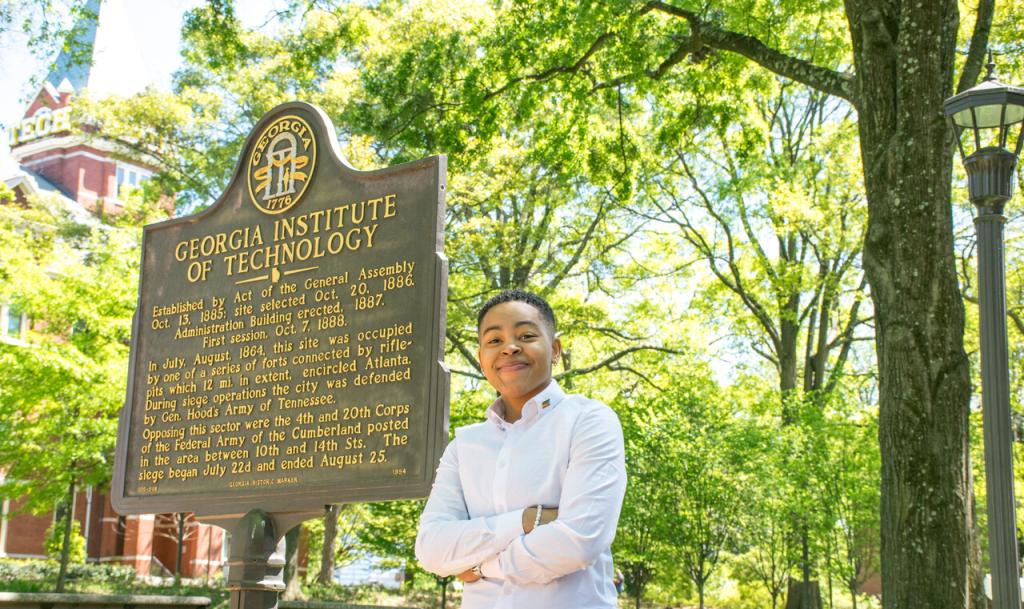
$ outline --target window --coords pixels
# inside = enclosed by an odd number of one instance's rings
[[[8,321],[6,330],[6,334],[12,336],[20,337],[22,329],[22,312],[17,307],[10,307],[8,311]]]
[[[0,305],[0,337],[19,340],[24,337],[24,333],[28,325],[28,321],[27,317],[21,309],[13,305]]]
[[[118,197],[122,197],[124,188],[134,188],[139,187],[152,176],[151,172],[131,165],[123,164],[119,163],[116,170],[116,177],[117,185],[116,190]]]

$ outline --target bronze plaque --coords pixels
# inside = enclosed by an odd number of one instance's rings
[[[214,205],[200,214],[145,226],[138,308],[134,322],[127,401],[120,418],[112,498],[120,513],[196,511],[214,513],[316,509],[328,503],[426,496],[447,435],[448,373],[442,364],[448,267],[442,253],[446,162],[444,155],[376,171],[358,172],[342,160],[331,121],[317,107],[298,102],[281,105],[262,118],[249,137],[229,188]]]

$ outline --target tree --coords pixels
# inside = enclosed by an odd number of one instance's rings
[[[323,518],[307,522],[303,525],[309,532],[308,552],[310,557],[309,570],[317,574],[315,580],[319,585],[333,585],[335,568],[351,563],[365,552],[360,535],[365,514],[364,508],[357,504],[335,504],[325,507]]]
[[[0,493],[5,498],[26,498],[25,508],[41,513],[65,504],[64,544],[56,589],[63,590],[71,528],[71,507],[76,488],[101,485],[109,479],[119,410],[123,401],[131,318],[135,305],[140,231],[100,225],[86,226],[73,222],[63,201],[55,196],[30,200],[27,210],[15,205],[0,205],[0,298],[23,309],[34,324],[24,343],[0,342],[0,468],[7,472]]]
[[[306,600],[301,587],[302,580],[299,576],[299,545],[304,532],[304,525],[298,524],[286,533],[285,538],[286,545],[284,575],[285,589],[281,594],[281,600]]]
[[[178,107],[190,107],[192,119],[161,111],[139,109],[140,102],[103,114],[105,128],[117,123],[133,142],[161,139],[160,149],[175,150],[186,167],[202,168],[217,183],[226,183],[234,162],[233,156],[195,153],[194,141],[205,141],[207,150],[237,149],[248,128],[275,103],[300,95],[324,107],[336,118],[347,153],[358,168],[367,169],[408,161],[443,150],[460,170],[449,175],[446,252],[450,256],[448,348],[460,363],[452,371],[482,381],[475,359],[475,311],[486,298],[503,289],[528,287],[548,297],[568,286],[584,286],[584,293],[602,289],[613,258],[626,252],[625,244],[643,225],[625,213],[614,191],[579,180],[572,158],[552,159],[541,154],[549,142],[544,135],[516,125],[487,137],[473,138],[471,146],[445,140],[453,130],[417,110],[422,89],[433,86],[422,71],[430,61],[444,65],[445,82],[457,82],[465,73],[479,41],[475,19],[462,20],[422,4],[405,11],[389,4],[375,9],[324,4],[308,11],[297,2],[280,17],[288,25],[273,39],[241,28],[228,5],[214,4],[191,12],[185,28],[187,66],[176,80]],[[663,345],[628,343],[613,353],[602,353],[597,368],[631,357],[638,351]],[[593,372],[596,366],[567,352],[567,377]],[[397,115],[393,105],[406,94],[418,98],[407,105],[412,116]],[[537,110],[551,115],[553,124],[562,113],[554,101]],[[230,102],[252,92],[255,78],[260,94],[243,105]],[[401,59],[412,48],[420,55],[415,66]],[[336,58],[343,53],[352,68],[337,69]],[[590,310],[593,325],[611,326]],[[196,174],[196,169],[179,172],[172,163],[171,174]],[[201,197],[189,180],[180,185]],[[166,128],[174,122],[184,123],[185,130]],[[382,37],[391,41],[385,48],[376,44]],[[418,70],[414,76],[403,72],[405,68]],[[452,8],[473,12],[469,5]]]
[[[367,504],[361,531],[359,537],[370,553],[384,557],[383,566],[404,568],[405,584],[411,586],[418,574],[424,572],[419,568],[415,555],[415,547],[419,518],[425,502],[421,500],[413,501],[397,501]],[[447,588],[452,579],[435,577],[441,593],[442,602],[446,601]]]
[[[718,567],[725,552],[734,551],[740,541],[740,518],[743,499],[749,492],[749,475],[744,470],[750,459],[751,433],[740,420],[733,421],[734,414],[713,400],[701,403],[688,402],[684,408],[668,411],[672,414],[658,432],[671,447],[671,468],[674,474],[674,506],[670,540],[682,571],[697,588],[699,609],[704,609],[706,585]],[[677,396],[670,393],[663,398],[677,404]]]
[[[785,499],[779,500],[777,492],[758,497],[754,504],[758,512],[747,517],[744,529],[744,537],[750,548],[736,559],[740,576],[754,580],[770,595],[772,609],[776,609],[792,573],[799,564],[800,558],[798,549],[799,541],[792,533],[792,511]],[[786,484],[786,472],[775,470],[777,477],[764,479],[776,481],[780,484]]]
[[[57,48],[66,53],[72,62],[81,62],[87,59],[82,53],[82,47],[78,44],[64,44],[69,40],[76,41],[91,21],[95,21],[100,3],[96,0],[61,0],[54,2],[47,0],[25,0],[17,2],[5,2],[0,9],[0,32],[7,39],[12,32],[18,31],[26,36],[29,49],[39,57],[49,57]]]
[[[843,412],[844,416],[828,416],[818,419],[820,458],[816,463],[815,478],[832,532],[829,541],[836,538],[840,556],[835,568],[850,595],[853,609],[857,609],[859,589],[870,576],[878,572],[879,528],[878,496],[879,454],[871,440],[877,436],[877,418]],[[838,405],[840,411],[847,408],[842,399],[834,399],[833,404]],[[833,553],[826,554],[831,562]]]
[[[175,544],[176,550],[174,573],[174,587],[180,586],[182,561],[185,543],[190,539],[194,538],[198,532],[198,523],[193,514],[184,512],[157,514],[154,526],[156,535],[172,540]]]
[[[666,401],[653,399],[638,386],[622,394],[621,404],[615,404],[623,429],[628,477],[628,482],[612,551],[616,567],[623,571],[627,591],[634,597],[636,609],[640,609],[646,589],[659,574],[670,571],[670,566],[674,560],[668,540],[671,534],[675,508],[672,490],[675,484],[674,469],[665,465],[672,462],[673,456],[667,449],[664,430],[655,433],[661,413],[658,408]]]
[[[650,167],[643,169],[637,211],[673,229],[711,273],[696,303],[722,334],[734,333],[743,339],[738,359],[751,350],[770,364],[778,389],[776,395],[782,425],[793,424],[804,400],[822,407],[848,367],[854,342],[866,338],[858,329],[866,324],[864,283],[858,260],[863,237],[863,199],[857,179],[848,108],[823,94],[780,79],[747,75],[745,94],[727,104],[718,96],[700,119],[670,112],[667,106],[653,119]],[[803,589],[812,589],[813,561],[809,554],[804,563],[802,584],[792,586],[792,594],[803,597]],[[711,93],[688,94],[676,92],[670,98],[682,103],[708,101]],[[804,546],[811,546],[810,528],[793,519]]]
[[[325,506],[323,520],[324,524],[323,533],[323,539],[321,551],[320,567],[316,582],[325,585],[333,583],[334,555],[337,543],[337,521],[341,505],[333,504]]]
[[[749,348],[769,362],[775,372],[783,421],[790,419],[786,407],[811,394],[832,391],[843,374],[859,327],[868,321],[863,310],[864,291],[858,256],[863,236],[863,200],[851,164],[857,162],[849,137],[852,127],[841,106],[814,91],[771,79],[759,86],[752,84],[741,117],[709,110],[700,127],[686,118],[657,117],[662,126],[655,130],[658,166],[647,169],[643,180],[645,193],[635,207],[675,230],[710,271],[711,279],[699,304],[714,322],[749,339]],[[716,314],[725,303],[730,308],[727,315]]]

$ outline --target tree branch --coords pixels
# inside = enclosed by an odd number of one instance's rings
[[[853,76],[822,67],[805,60],[790,56],[766,45],[759,38],[723,29],[700,17],[697,13],[657,0],[651,0],[641,9],[640,14],[655,11],[686,19],[693,33],[692,38],[698,39],[706,45],[742,55],[769,70],[785,77],[822,91],[828,94],[845,99],[856,105],[853,83]],[[686,42],[692,46],[692,41]]]
[[[450,368],[450,373],[459,375],[479,380],[486,380],[486,378],[481,374],[471,371],[454,368]]]
[[[616,353],[597,363],[585,367],[568,370],[554,376],[555,379],[559,379],[591,373],[602,368],[607,367],[626,356],[632,353],[644,350],[650,350],[675,355],[679,355],[684,352],[678,350],[651,345],[640,345],[627,348]]]
[[[995,0],[979,0],[976,21],[964,67],[955,92],[959,93],[973,86],[977,83],[983,63],[985,54],[988,44],[994,12]]]
[[[676,154],[694,191],[699,195],[702,205],[726,236],[728,256],[726,261],[731,279],[726,279],[725,273],[719,270],[714,263],[713,249],[704,242],[704,251],[714,274],[732,291],[737,295],[766,331],[776,352],[781,352],[781,335],[768,311],[752,294],[746,287],[738,267],[734,241],[729,222],[716,211],[711,197],[700,186],[697,175],[691,168],[681,152]],[[696,246],[701,245],[689,240]],[[688,236],[684,231],[684,237]]]
[[[483,101],[488,101],[493,98],[500,95],[513,86],[525,80],[538,82],[547,80],[559,74],[575,74],[589,61],[591,57],[608,43],[616,35],[611,32],[605,32],[596,39],[582,56],[574,64],[567,66],[555,66],[541,72],[529,74],[509,80],[506,84],[484,95]]]
[[[451,330],[446,333],[447,338],[463,357],[475,370],[475,371],[482,376],[477,377],[483,379],[482,370],[479,365],[477,359],[474,355],[465,345]]]
[[[607,368],[615,371],[628,372],[636,376],[660,392],[664,393],[665,389],[664,389],[652,381],[649,377],[629,366],[623,365],[612,365]]]
[[[546,295],[552,293],[555,289],[565,278],[574,267],[579,263],[597,228],[604,219],[607,199],[602,199],[599,207],[593,219],[586,229],[584,234],[580,240],[578,246],[571,257],[562,267],[558,272],[554,274],[543,288],[541,294]]]
[[[1013,323],[1018,332],[1024,334],[1024,317],[1022,317],[1020,310],[1015,308],[1007,308],[1007,315]],[[964,293],[962,297],[966,301],[977,306],[979,304],[978,297]]]

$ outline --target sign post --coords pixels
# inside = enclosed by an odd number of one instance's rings
[[[447,437],[449,376],[442,363],[448,269],[442,252],[447,160],[442,155],[376,171],[358,172],[342,160],[331,121],[315,106],[293,101],[273,109],[253,129],[227,191],[206,212],[145,227],[138,309],[134,320],[127,401],[120,418],[112,495],[113,506],[121,513],[195,512],[201,520],[226,528],[233,534],[228,583],[234,607],[267,609],[276,606],[283,561],[276,550],[286,531],[332,503],[425,497]]]

